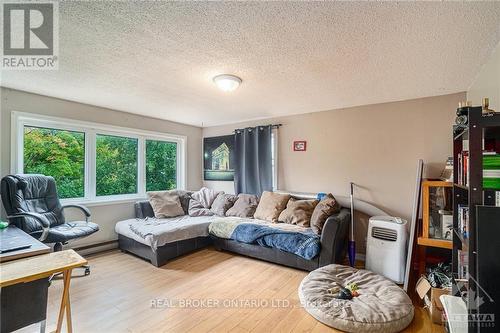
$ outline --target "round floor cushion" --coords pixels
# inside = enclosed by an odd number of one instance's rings
[[[299,287],[299,295],[302,305],[308,313],[321,322],[336,329],[349,332],[381,332],[388,333],[401,331],[411,323],[414,315],[414,310],[411,300],[403,290],[391,281],[379,275],[367,270],[360,270],[346,266],[332,264],[312,271],[304,278]],[[339,300],[328,290],[336,286],[346,287],[349,283],[357,283],[359,296],[349,300]]]

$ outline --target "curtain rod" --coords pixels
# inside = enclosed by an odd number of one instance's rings
[[[282,124],[271,124],[267,125],[262,125],[254,126],[256,127],[265,126],[271,126],[273,129],[278,128],[282,126]],[[248,129],[253,128],[255,127],[253,127],[248,127],[244,128],[239,128],[234,130],[233,132],[241,131],[248,128]]]

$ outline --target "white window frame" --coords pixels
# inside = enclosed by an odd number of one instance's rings
[[[99,205],[114,202],[124,202],[146,198],[146,140],[155,140],[177,143],[177,166],[176,175],[177,189],[186,189],[187,166],[186,161],[187,137],[182,135],[163,133],[109,125],[98,123],[41,115],[16,111],[12,111],[11,118],[11,173],[23,173],[24,163],[23,159],[24,137],[24,126],[30,126],[80,132],[85,133],[84,191],[85,196],[81,198],[60,199],[64,203],[79,203]],[[117,136],[138,139],[137,176],[137,193],[103,196],[96,196],[96,134]]]

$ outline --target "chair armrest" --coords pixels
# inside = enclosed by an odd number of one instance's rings
[[[47,237],[49,231],[50,225],[50,221],[43,215],[38,213],[30,212],[23,212],[21,213],[17,213],[13,215],[7,216],[7,219],[12,219],[22,217],[31,217],[38,221],[42,226],[42,233],[39,239],[40,241],[44,241]]]
[[[321,244],[321,248],[319,260],[319,267],[334,263],[342,263],[346,255],[348,235],[350,220],[350,209],[342,208],[340,212],[328,217],[324,224],[320,239]]]
[[[76,204],[69,204],[61,206],[63,209],[68,208],[76,208],[83,212],[86,218],[86,222],[88,222],[90,217],[91,217],[91,214],[88,208],[84,206]]]

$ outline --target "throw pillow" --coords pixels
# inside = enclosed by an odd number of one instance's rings
[[[278,218],[281,212],[285,209],[288,202],[291,196],[288,194],[272,193],[274,192],[264,191],[261,197],[253,218],[269,221],[274,223],[278,223]]]
[[[220,193],[214,201],[210,209],[215,215],[221,216],[225,216],[227,210],[231,208],[234,204],[237,199],[237,196],[235,195],[230,194]]]
[[[152,207],[154,214],[156,218],[163,218],[179,216],[185,214],[180,201],[178,194],[173,191],[154,191],[150,192],[147,192],[148,199]]]
[[[189,203],[189,208],[188,210],[189,216],[210,216],[214,214],[210,209],[214,201],[218,195],[223,192],[216,191],[203,187],[198,191],[191,194],[191,199]]]
[[[231,208],[227,210],[226,215],[227,216],[239,217],[244,218],[253,218],[256,209],[259,201],[257,196],[248,194],[239,194],[235,203]]]
[[[286,209],[280,213],[278,221],[290,224],[294,224],[305,227],[309,227],[312,214],[316,206],[319,202],[319,200],[299,200],[291,197],[289,201],[288,201]]]
[[[178,195],[182,207],[184,211],[184,215],[188,215],[189,202],[191,198],[191,192],[183,190],[172,190],[169,192],[171,192]]]
[[[329,193],[318,203],[314,210],[312,215],[310,224],[313,231],[318,234],[321,234],[322,230],[327,218],[333,214],[340,212],[340,206],[339,204],[331,193]]]

